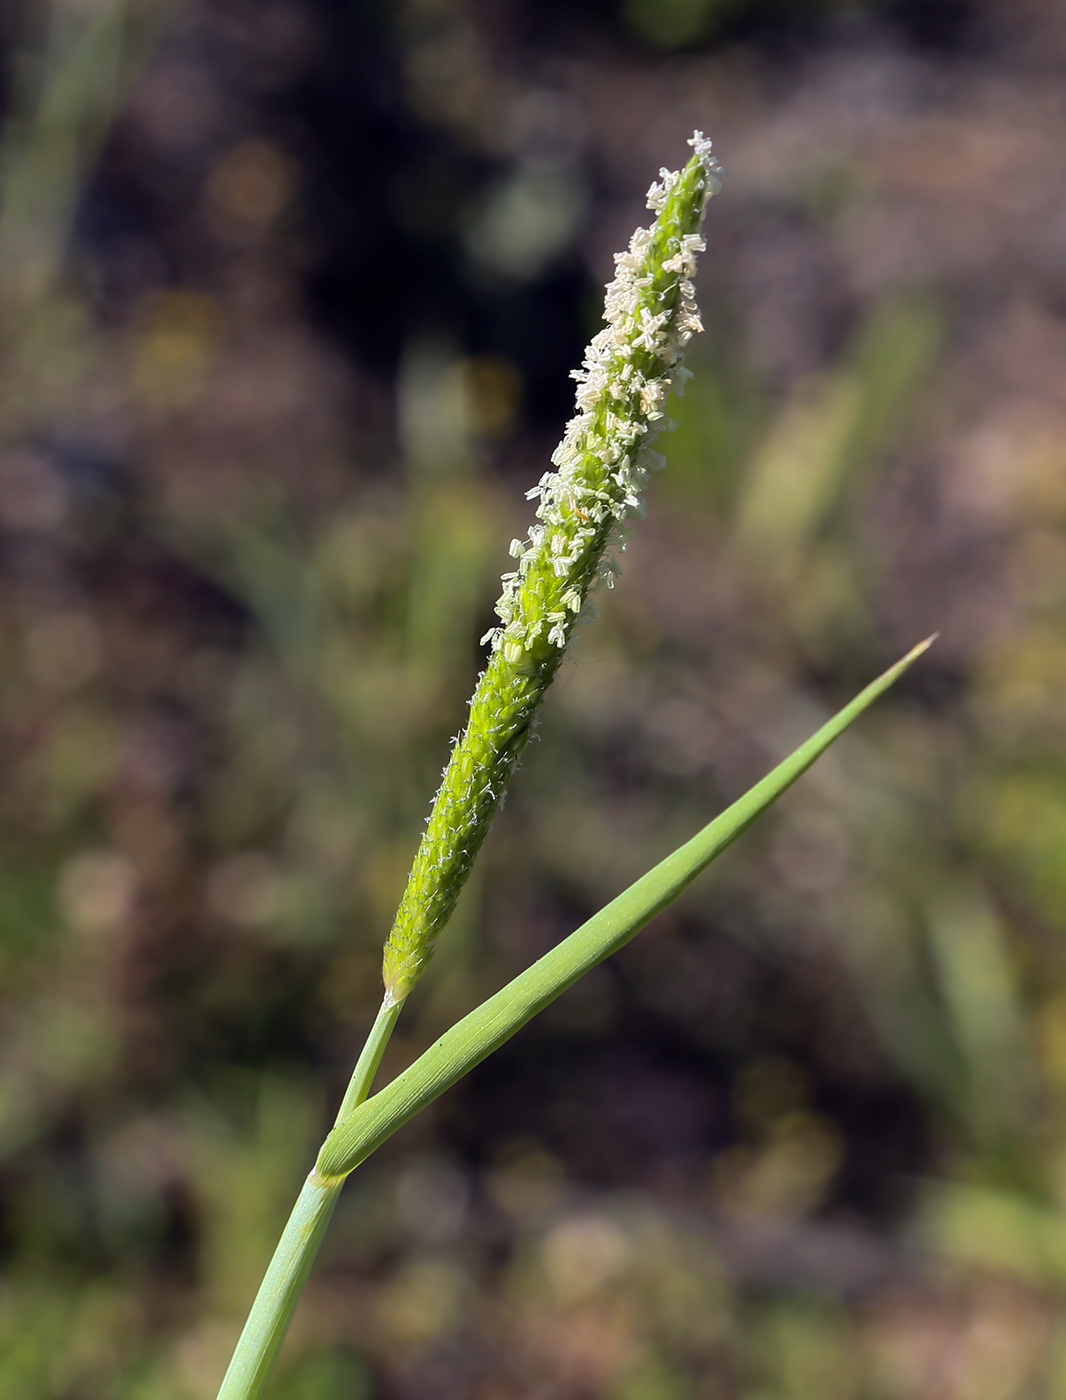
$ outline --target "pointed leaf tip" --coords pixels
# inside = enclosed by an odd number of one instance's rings
[[[904,672],[922,655],[928,650],[939,637],[940,633],[936,631],[925,639],[917,644],[898,661],[890,667],[861,693],[864,697],[871,692],[879,694]]]

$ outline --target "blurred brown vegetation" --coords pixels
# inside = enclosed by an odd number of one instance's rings
[[[697,125],[712,135],[729,175],[710,212],[701,294],[709,329],[621,584],[577,646],[459,912],[390,1052],[389,1073],[757,778],[881,667],[936,628],[937,648],[684,900],[359,1171],[347,1191],[273,1389],[280,1400],[358,1397],[991,1400],[1066,1394],[1066,23],[1054,1],[475,0],[24,0],[4,7],[0,197],[0,1244],[0,1400],[194,1400],[211,1396],[274,1239],[379,1001],[378,954],[449,739],[461,721],[507,548],[570,407],[569,373],[596,322],[598,287],[642,211],[642,190]]]

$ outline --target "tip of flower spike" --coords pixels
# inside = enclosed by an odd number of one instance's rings
[[[719,177],[724,172],[724,168],[712,153],[712,141],[704,136],[700,130],[696,129],[687,143],[693,148],[696,155],[703,165],[706,176],[706,184],[710,195],[718,193],[721,188],[721,181]]]
[[[713,143],[710,139],[705,137],[702,131],[696,129],[686,143],[693,147],[695,153],[703,163],[709,172],[719,172],[722,168],[712,152]]]

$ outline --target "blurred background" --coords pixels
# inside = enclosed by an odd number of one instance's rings
[[[5,0],[0,18],[0,1400],[210,1400],[283,1219],[335,1106],[380,996],[379,950],[478,664],[509,542],[572,406],[571,370],[597,325],[603,284],[660,165],[680,165],[694,125],[710,133],[729,174],[709,212],[695,375],[619,585],[573,651],[448,936],[389,1049],[389,1074],[739,794],[872,676],[935,628],[936,648],[684,899],[362,1167],[348,1186],[274,1383],[276,1400],[1003,1400],[1066,1394],[1066,15],[1052,0]]]

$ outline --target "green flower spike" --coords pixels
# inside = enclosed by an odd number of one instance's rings
[[[683,353],[693,334],[702,329],[692,282],[697,254],[706,247],[700,233],[707,201],[721,187],[710,141],[697,130],[689,142],[696,153],[681,172],[661,171],[646,200],[657,216],[650,228],[635,231],[627,252],[615,255],[616,277],[606,288],[605,327],[593,340],[578,372],[577,411],[552,459],[554,467],[527,496],[540,501],[528,538],[510,544],[518,568],[503,577],[504,590],[496,608],[500,624],[483,638],[493,651],[472,698],[468,725],[453,749],[383,955],[387,1007],[401,1003],[421,974],[452,911],[532,729],[539,706],[579,622],[596,614],[587,596],[620,572],[611,548],[625,548],[624,520],[643,514],[641,495],[649,474],[665,464],[653,445],[668,421],[663,408],[671,389],[684,390]]]

